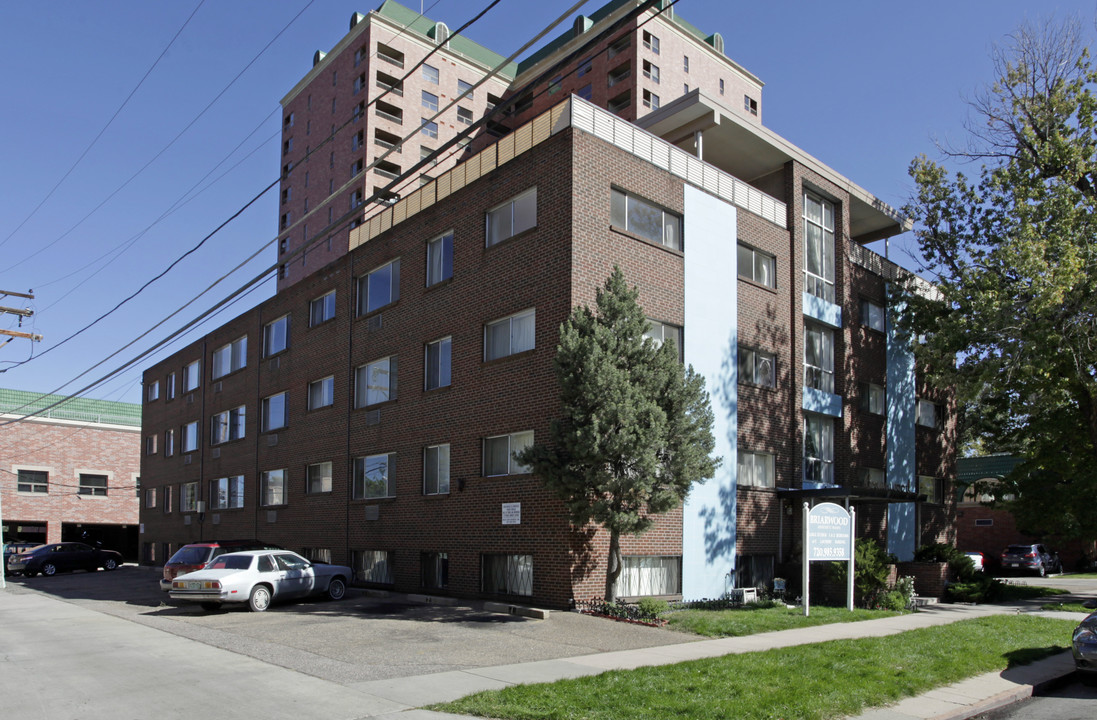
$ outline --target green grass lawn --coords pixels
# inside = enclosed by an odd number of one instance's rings
[[[840,608],[820,606],[811,606],[809,617],[804,617],[802,607],[787,608],[784,604],[768,608],[734,608],[719,610],[684,610],[663,614],[673,629],[710,637],[732,637],[840,622],[848,622],[896,616],[902,613],[890,611]]]
[[[1045,603],[1040,608],[1044,610],[1071,612],[1093,613],[1095,609],[1090,609],[1083,606],[1082,603]]]
[[[780,718],[787,720],[835,718],[850,715],[976,675],[1027,663],[1066,648],[1074,622],[1029,615],[1002,615],[957,622],[949,625],[914,630],[888,637],[836,641],[625,671],[611,671],[590,677],[483,692],[429,709],[509,720],[663,720],[674,718],[705,720]]]
[[[1024,585],[1018,584],[1004,584],[1002,588],[1002,595],[998,601],[1008,601],[1015,600],[1032,599],[1060,594],[1069,594],[1069,590],[1048,587]]]

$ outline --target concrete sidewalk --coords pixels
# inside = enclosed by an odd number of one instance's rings
[[[211,715],[227,720],[261,716],[270,720],[319,715],[336,720],[346,719],[433,720],[456,717],[417,709],[425,705],[457,699],[478,691],[592,675],[613,669],[627,669],[850,638],[881,636],[978,617],[1028,610],[1032,607],[936,605],[913,614],[864,622],[840,623],[740,637],[698,641],[556,659],[359,682],[337,682],[316,673],[309,675],[44,595],[0,593],[0,690],[12,717],[88,718],[147,717],[147,709],[163,720]],[[1072,672],[1072,662],[1067,654],[1028,666],[971,679],[860,716],[866,720],[908,720],[912,718],[964,718],[1030,695],[1033,687]],[[55,678],[51,691],[40,688],[28,693],[27,680]],[[1062,619],[1073,614],[1049,613]]]
[[[361,683],[352,686],[359,691],[400,705],[419,706],[454,700],[479,691],[501,689],[515,684],[550,682],[561,679],[594,675],[609,670],[665,665],[684,661],[844,639],[885,636],[925,627],[947,624],[965,619],[1025,611],[1025,604],[1010,606],[932,605],[917,613],[877,620],[833,624],[733,638],[726,638],[522,664],[470,669],[461,671]],[[960,720],[1032,695],[1033,689],[1073,673],[1073,662],[1069,652],[1030,665],[980,676],[906,700],[892,707],[871,709],[856,720]],[[460,716],[417,710],[399,714],[400,720],[441,720]],[[1082,619],[1085,613],[1039,613],[1050,617]]]

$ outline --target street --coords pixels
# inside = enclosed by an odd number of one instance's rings
[[[978,715],[974,720],[1091,720],[1097,713],[1097,686],[1075,681],[1064,686],[1053,689],[1042,695],[1020,702],[990,713]]]

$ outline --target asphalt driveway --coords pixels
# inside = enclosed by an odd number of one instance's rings
[[[157,587],[158,573],[129,564],[114,572],[77,572],[50,577],[8,578],[8,592],[20,594],[38,593],[341,684],[570,657],[696,641],[698,637],[664,629],[615,622],[568,612],[552,612],[547,620],[539,620],[489,612],[480,603],[464,601],[454,607],[411,602],[401,594],[379,597],[352,587],[342,602],[316,601],[276,605],[264,613],[250,613],[243,607],[211,612],[171,600]]]

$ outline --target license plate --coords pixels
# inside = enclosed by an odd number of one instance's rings
[[[1010,566],[1012,568],[1018,568],[1020,565],[1017,563],[1011,563]]]
[[[202,583],[199,581],[187,581],[186,588],[190,590],[198,590],[202,589]]]

